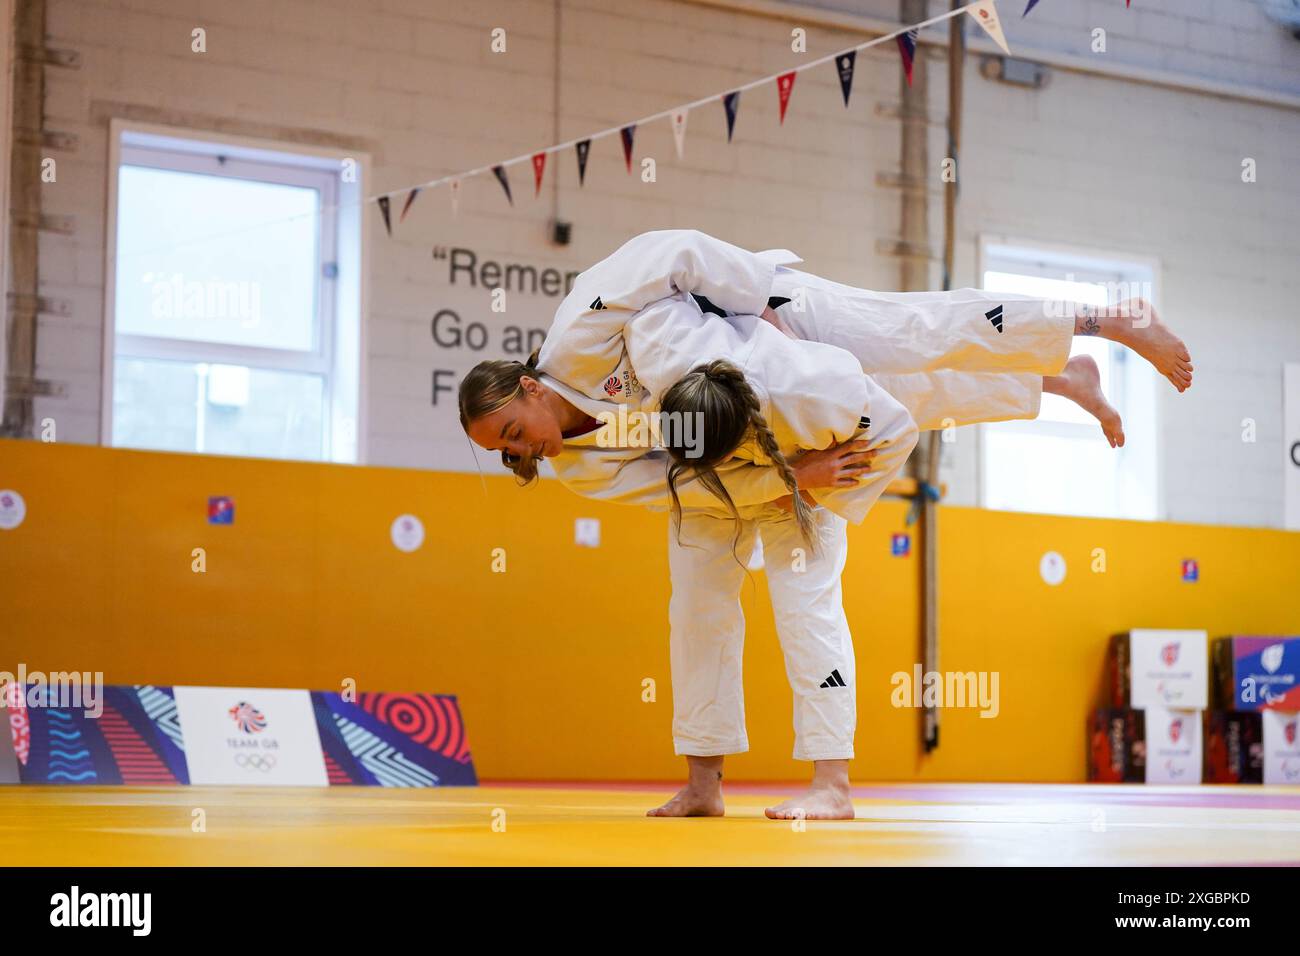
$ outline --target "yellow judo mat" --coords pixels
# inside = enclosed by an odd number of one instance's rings
[[[1095,865],[1300,864],[1300,787],[1177,787],[993,784],[898,784],[855,788],[856,821],[797,823],[767,820],[762,810],[798,790],[773,784],[727,785],[727,817],[706,819],[649,819],[644,811],[663,802],[676,788],[666,785],[515,784],[416,790],[376,788],[60,787],[0,786],[0,840],[8,866],[297,865],[468,866],[867,865]]]

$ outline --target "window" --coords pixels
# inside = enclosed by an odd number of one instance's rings
[[[343,177],[344,159],[114,125],[109,263],[110,289],[104,433],[114,446],[294,459],[356,461],[359,406],[360,176]]]
[[[1155,370],[1130,351],[1107,340],[1080,336],[1074,338],[1071,355],[1089,354],[1097,362],[1103,392],[1124,421],[1125,446],[1112,450],[1094,419],[1071,401],[1056,395],[1044,394],[1038,419],[981,425],[980,503],[988,508],[1100,517],[1155,519],[1159,513],[1156,434]],[[981,244],[981,282],[987,290],[1104,305],[1139,295],[1159,305],[1153,289],[1156,266],[1150,262],[1051,249],[1028,244],[982,239]]]

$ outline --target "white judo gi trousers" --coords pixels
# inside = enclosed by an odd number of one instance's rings
[[[670,606],[670,654],[674,704],[673,737],[677,755],[716,756],[748,750],[743,694],[744,618],[740,599],[748,560],[761,536],[770,596],[793,699],[794,760],[852,759],[857,708],[854,648],[842,602],[841,580],[847,553],[847,521],[821,506],[815,509],[821,545],[815,554],[807,549],[793,516],[770,504],[740,521],[700,511],[683,511],[680,532],[669,524]],[[780,267],[771,294],[791,298],[798,289],[806,309],[779,307],[779,316],[800,337],[839,346],[857,355],[871,378],[908,408],[920,430],[1038,416],[1043,375],[1059,375],[1068,360],[1075,320],[1067,309],[1055,314],[1044,300],[969,290],[946,293],[875,293]]]
[[[797,337],[835,345],[855,355],[871,378],[907,408],[921,431],[984,422],[1036,418],[1041,404],[1042,377],[1059,375],[1068,360],[1076,321],[1070,304],[1015,294],[970,290],[887,293],[857,288],[779,265],[771,294],[792,300],[776,311]]]
[[[770,597],[793,698],[794,758],[800,760],[851,759],[856,718],[854,649],[842,601],[841,578],[847,554],[846,520],[823,507],[814,510],[819,536],[818,552],[810,552],[792,515],[771,504],[759,516],[738,521],[699,511],[683,511],[680,537],[670,521],[669,559],[672,593],[669,606],[671,667],[674,709],[673,732],[675,752],[680,755],[713,756],[748,751],[744,709],[742,664],[745,624],[741,601],[747,563],[761,535]],[[739,528],[734,556],[732,546]]]

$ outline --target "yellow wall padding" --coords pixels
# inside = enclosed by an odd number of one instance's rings
[[[684,768],[672,752],[667,627],[667,515],[582,499],[551,480],[522,490],[493,463],[485,485],[478,475],[172,454],[2,440],[0,486],[23,494],[28,514],[20,528],[0,532],[0,670],[102,671],[107,683],[238,685],[338,689],[350,678],[362,689],[458,694],[479,773],[486,779],[676,779]],[[940,508],[941,670],[999,672],[1000,711],[990,720],[974,709],[943,711],[939,750],[925,757],[919,749],[919,710],[893,707],[891,676],[919,662],[917,540],[906,558],[891,557],[890,535],[905,530],[906,503],[885,500],[851,536],[844,600],[857,647],[859,718],[853,777],[860,780],[1083,781],[1085,774],[1085,716],[1098,699],[1108,635],[1133,627],[1204,628],[1211,634],[1300,633],[1300,534],[1272,530],[1057,517],[948,507]],[[730,779],[797,779],[810,769],[792,760],[791,700],[762,575],[747,586],[746,705],[752,751],[729,760]],[[406,511],[422,518],[427,534],[421,550],[403,554],[389,540],[390,523]],[[1048,549],[1065,556],[1068,576],[1054,588],[1039,577],[1039,560]],[[601,544],[595,549],[575,546],[574,521],[581,516],[601,519]],[[216,494],[235,499],[234,525],[209,525],[206,502]],[[1180,572],[1185,557],[1199,561],[1200,582],[1183,583]],[[494,548],[505,548],[506,573],[492,573]],[[206,573],[191,571],[196,547],[206,551]],[[656,682],[656,702],[642,702],[645,680]],[[1104,549],[1105,572],[1096,571],[1095,549]]]

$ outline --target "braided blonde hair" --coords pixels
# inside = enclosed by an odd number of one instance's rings
[[[779,448],[775,437],[762,414],[760,401],[740,368],[725,360],[715,360],[693,369],[670,387],[663,395],[660,404],[661,412],[685,415],[698,413],[703,424],[703,453],[697,458],[687,457],[685,448],[677,443],[669,444],[668,451],[674,462],[667,470],[674,522],[680,534],[681,507],[676,484],[683,478],[697,480],[725,505],[734,518],[739,519],[738,510],[716,470],[721,461],[735,451],[748,435],[752,435],[763,454],[769,458],[792,495],[794,516],[804,540],[812,551],[817,551],[819,540],[812,509],[803,499],[793,470]]]

